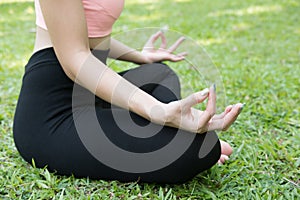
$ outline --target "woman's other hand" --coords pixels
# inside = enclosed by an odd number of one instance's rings
[[[159,62],[164,61],[168,61],[177,62],[185,59],[186,54],[188,53],[184,52],[177,54],[173,54],[174,52],[180,45],[185,39],[184,37],[180,37],[173,45],[168,48],[167,47],[167,41],[165,36],[163,32],[162,31],[158,31],[158,32],[152,35],[147,42],[144,47],[142,51],[143,56],[144,56],[147,63]],[[160,38],[161,40],[161,44],[159,48],[155,48],[155,42]]]

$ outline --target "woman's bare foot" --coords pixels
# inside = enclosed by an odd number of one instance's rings
[[[232,148],[227,142],[220,140],[221,146],[221,154],[220,158],[218,162],[218,164],[224,164],[226,160],[228,160],[230,155],[232,154],[233,150]]]

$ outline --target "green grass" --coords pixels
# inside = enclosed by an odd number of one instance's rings
[[[35,169],[21,159],[14,145],[12,135],[12,121],[25,65],[32,51],[34,40],[34,9],[32,1],[17,0],[13,1],[0,0],[0,166],[0,199],[192,199],[300,199],[300,135],[299,131],[300,117],[300,2],[296,0],[249,0],[241,1],[219,0],[214,1],[194,0],[128,0],[124,12],[115,26],[116,33],[143,27],[161,27],[168,25],[170,29],[178,31],[196,41],[204,47],[219,71],[223,86],[222,90],[225,94],[227,103],[243,102],[248,103],[238,120],[229,131],[219,134],[221,138],[231,143],[235,150],[228,163],[223,166],[215,166],[210,170],[199,175],[189,182],[179,185],[160,185],[154,184],[108,182],[99,180],[79,179],[52,175],[45,169]],[[201,84],[196,75],[183,83],[187,85],[195,85],[195,90],[200,89]],[[190,74],[177,68],[183,79]],[[198,56],[193,52],[191,56]]]

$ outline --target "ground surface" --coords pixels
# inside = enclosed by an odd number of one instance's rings
[[[243,102],[247,104],[238,120],[229,131],[219,134],[220,138],[226,140],[234,147],[235,151],[225,166],[214,166],[211,170],[199,175],[189,182],[179,185],[166,185],[96,181],[57,176],[50,173],[46,170],[33,168],[22,160],[15,148],[12,137],[12,120],[21,84],[21,80],[25,65],[31,53],[34,40],[34,9],[32,1],[16,0],[0,0],[0,199],[149,199],[300,199],[300,135],[299,130],[300,108],[300,80],[300,2],[296,0],[249,0],[241,1],[217,0],[213,1],[195,0],[131,0],[126,2],[126,7],[120,19],[115,26],[115,32],[119,33],[138,28],[167,26],[171,29],[191,38],[204,48],[214,62],[219,74],[216,78],[224,85],[217,90],[224,93],[227,103]],[[199,90],[199,79],[177,64],[173,66],[184,80],[184,86],[192,86],[193,90]],[[190,58],[196,55],[196,53],[191,53]]]

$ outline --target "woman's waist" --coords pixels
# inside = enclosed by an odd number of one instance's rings
[[[52,42],[47,41],[46,37],[43,36],[44,40],[38,35],[45,34],[43,30],[40,29],[42,28],[38,28],[37,33],[37,37],[34,51],[27,64],[25,69],[27,73],[33,69],[53,63],[60,65],[59,61],[56,55],[53,47],[51,43]],[[110,42],[107,42],[108,40],[109,39],[103,40],[103,38],[92,38],[90,40],[93,48],[91,48],[91,53],[102,62],[106,64],[106,62],[109,52],[109,47]]]
[[[30,70],[32,68],[39,67],[37,66],[42,66],[45,64],[47,65],[53,63],[60,65],[60,63],[56,55],[53,47],[47,47],[49,48],[44,48],[39,50],[39,51],[33,53],[25,67],[26,71]],[[102,62],[105,64],[108,57],[109,51],[109,49],[107,50],[93,49],[95,50],[91,50],[91,53]]]
[[[44,29],[38,26],[37,25],[36,32],[36,36],[34,48],[34,53],[47,48],[53,47],[50,36],[47,30]],[[93,38],[89,38],[89,45],[90,49],[95,50],[108,50],[110,47],[110,41],[111,37],[112,36],[108,35],[104,37]]]

